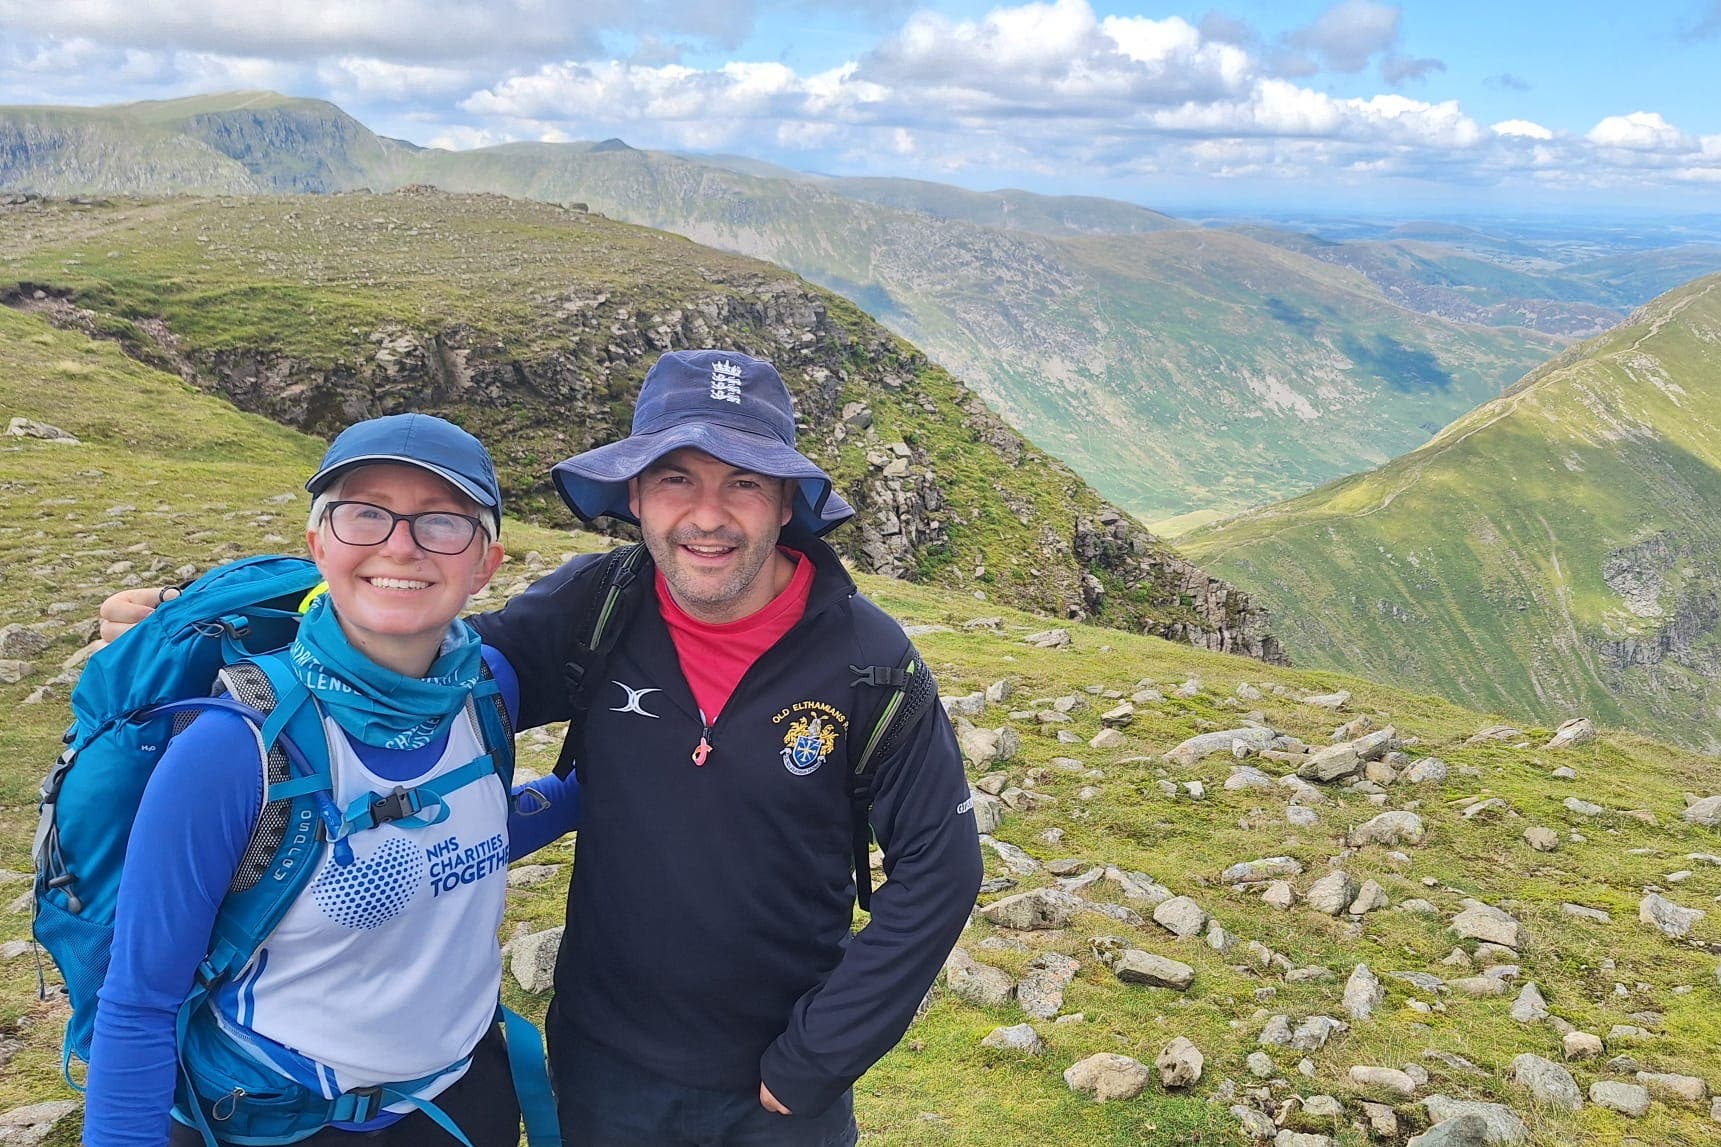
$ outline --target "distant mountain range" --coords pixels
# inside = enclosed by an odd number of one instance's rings
[[[826,178],[740,157],[640,152],[620,142],[508,145],[462,152],[428,149],[378,136],[331,103],[253,92],[100,108],[0,108],[0,187],[49,194],[322,193],[419,184],[569,203],[775,262],[848,297],[977,389],[1033,440],[1065,460],[1105,495],[1147,520],[1205,520],[1288,496],[1411,450],[1452,419],[1496,395],[1575,336],[1597,333],[1665,285],[1666,268],[1721,270],[1721,247],[1623,254],[1613,266],[1572,270],[1537,254],[1537,247],[1449,225],[1411,224],[1401,236],[1338,244],[1271,228],[1204,229],[1142,207],[1106,199],[967,190],[911,180]]]
[[[1659,297],[1609,334],[1570,350],[1502,396],[1458,420],[1425,446],[1380,468],[1180,539],[1187,553],[1268,603],[1279,631],[1300,661],[1430,689],[1469,705],[1554,723],[1577,714],[1721,752],[1721,371],[1721,276],[1707,277]]]

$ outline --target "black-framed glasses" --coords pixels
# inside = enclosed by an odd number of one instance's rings
[[[428,511],[404,515],[396,513],[384,507],[361,501],[334,501],[327,506],[326,519],[335,537],[343,543],[358,546],[379,546],[391,536],[397,523],[406,522],[415,545],[426,551],[444,555],[458,555],[466,550],[482,526],[481,520],[468,515],[446,511]]]

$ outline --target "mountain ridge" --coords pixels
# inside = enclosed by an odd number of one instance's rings
[[[1428,321],[1389,299],[1365,279],[1349,279],[1344,306],[1331,299],[1331,269],[1310,258],[1283,285],[1290,311],[1279,313],[1247,297],[1244,266],[1177,266],[1177,246],[1135,247],[1148,264],[1127,272],[1096,266],[1087,255],[1095,246],[1181,232],[1166,216],[1116,201],[956,189],[916,181],[855,181],[829,177],[765,178],[760,165],[585,144],[506,145],[474,151],[407,151],[362,138],[327,105],[245,93],[222,112],[219,96],[187,104],[195,137],[240,158],[251,186],[267,190],[382,190],[415,183],[572,203],[778,263],[846,296],[974,385],[1040,441],[1052,443],[1113,501],[1150,518],[1260,504],[1399,453],[1476,402],[1499,392],[1558,345],[1532,331]],[[1381,339],[1434,361],[1458,386],[1407,392],[1393,388],[1397,365]],[[1052,360],[1070,401],[1042,402],[1041,375],[1027,364]],[[1194,424],[1197,466],[1186,472],[1172,425]],[[1228,274],[1230,301],[1216,308],[1196,280]],[[1234,416],[1266,427],[1243,444],[1230,441]],[[265,145],[289,138],[292,161],[270,168]],[[1123,421],[1094,436],[1093,410],[1116,409]],[[1151,463],[1109,444],[1157,441]],[[1263,244],[1242,260],[1284,265],[1283,257]],[[1306,316],[1318,313],[1331,334],[1309,342]],[[98,189],[66,176],[47,181],[48,190]],[[0,186],[28,187],[17,161]],[[1338,374],[1337,408],[1328,411],[1327,387]],[[150,191],[134,178],[114,191]],[[166,120],[175,109],[152,106],[150,117]],[[1358,423],[1353,409],[1366,400],[1371,415]],[[886,207],[854,195],[904,202]],[[1351,304],[1366,311],[1352,328]],[[1361,456],[1334,443],[1355,441]],[[163,189],[187,191],[186,178]]]
[[[1721,536],[1711,511],[1721,500],[1721,393],[1708,363],[1721,336],[1721,276],[1710,275],[1639,308],[1620,328],[1571,349],[1534,372],[1505,394],[1454,422],[1421,448],[1372,471],[1185,536],[1179,543],[1199,560],[1255,592],[1276,612],[1289,643],[1316,664],[1348,666],[1480,704],[1551,717],[1589,715],[1717,752],[1721,743],[1711,728],[1721,696]]]

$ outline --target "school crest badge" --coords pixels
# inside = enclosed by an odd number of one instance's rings
[[[823,721],[817,712],[809,717],[803,717],[791,723],[785,734],[781,757],[784,767],[794,775],[807,775],[817,770],[835,747],[839,734],[833,724]]]

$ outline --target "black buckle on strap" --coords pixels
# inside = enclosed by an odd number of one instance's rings
[[[370,806],[373,823],[378,825],[389,822],[400,820],[415,814],[421,807],[416,798],[416,792],[397,785],[391,793],[373,799]]]
[[[892,666],[873,665],[865,667],[850,665],[849,670],[857,675],[851,682],[851,686],[865,685],[901,688],[905,686],[909,676],[900,668]]]
[[[384,1105],[382,1089],[379,1085],[353,1089],[345,1094],[355,1098],[355,1109],[349,1121],[356,1124],[367,1123],[380,1114]]]

